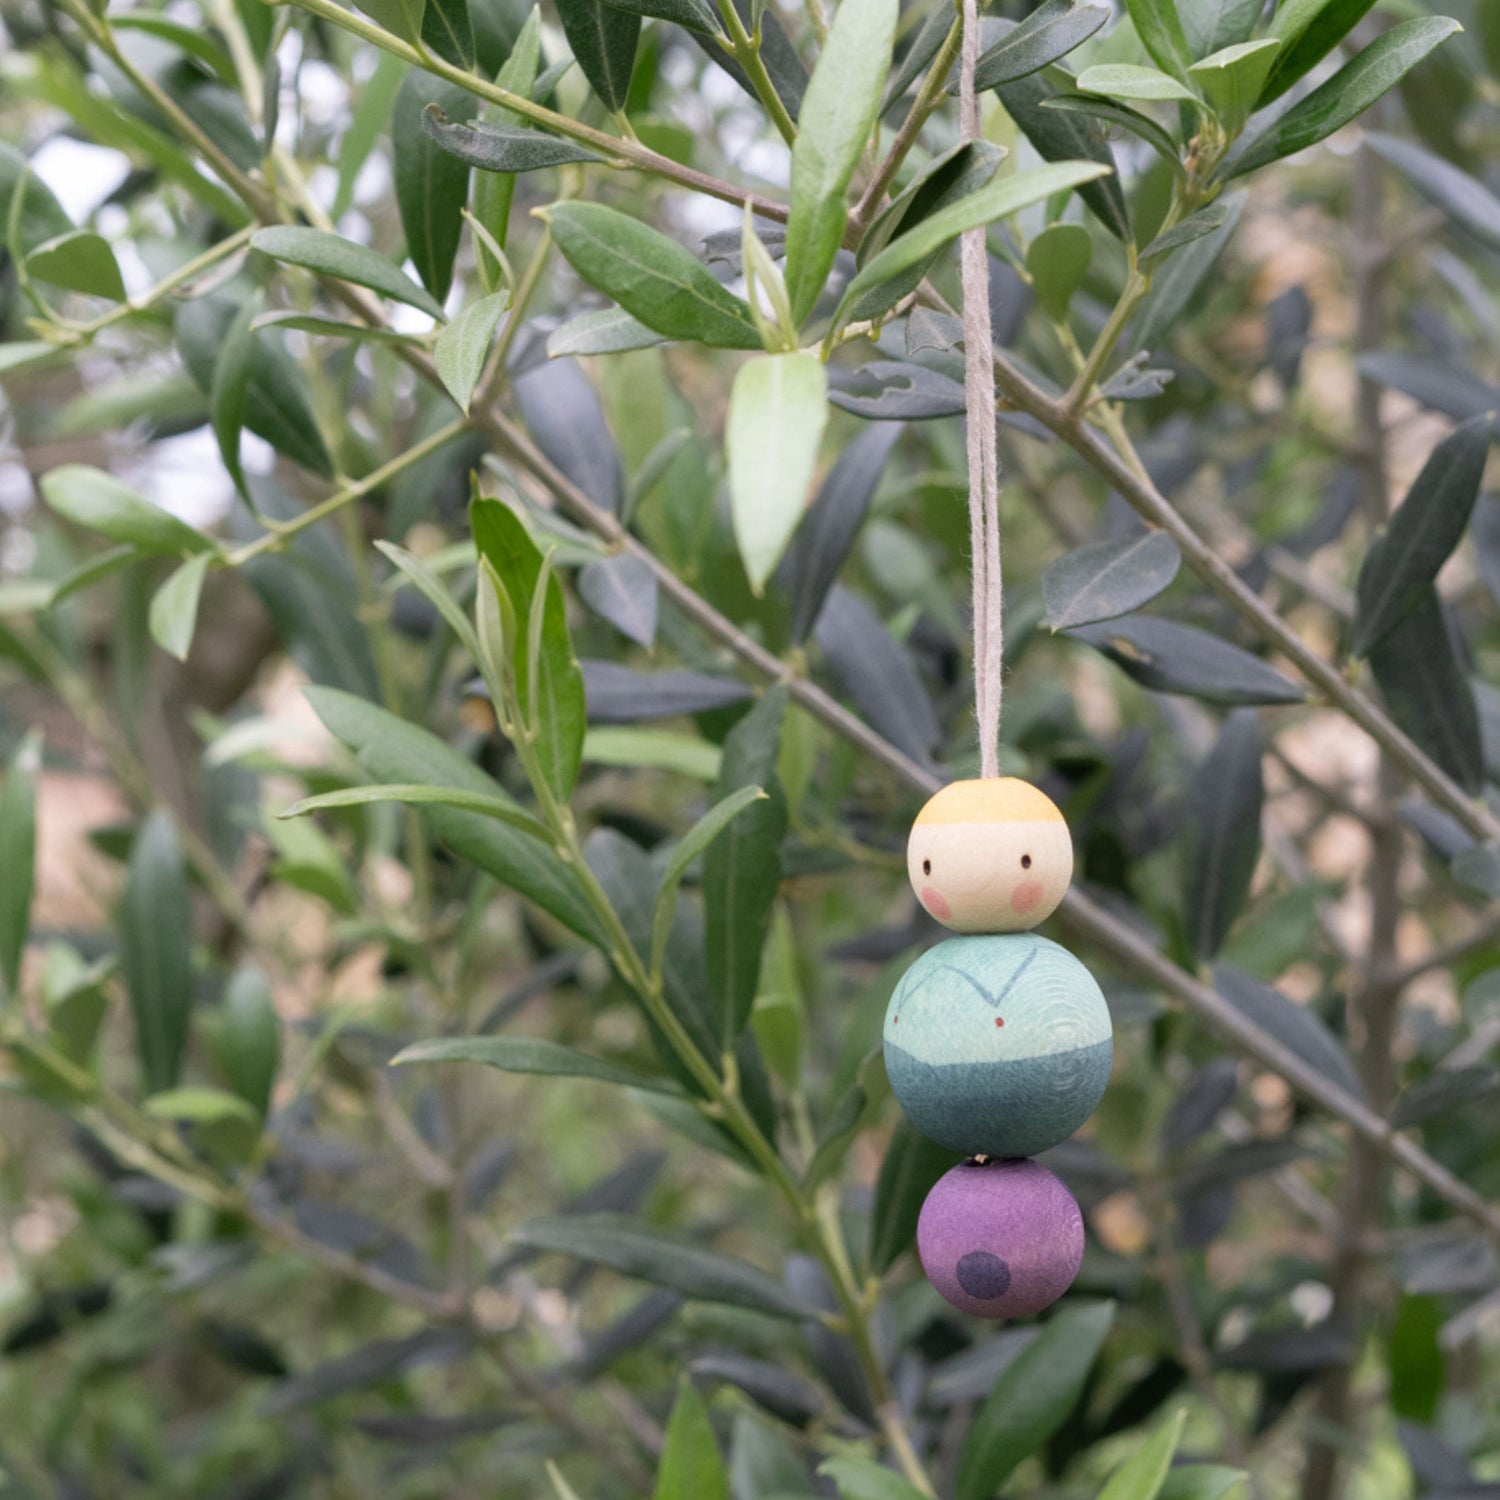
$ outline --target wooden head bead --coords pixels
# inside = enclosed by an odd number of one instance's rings
[[[936,793],[917,816],[908,843],[908,871],[912,886],[925,909],[942,924],[961,933],[1024,932],[1054,912],[1072,880],[1073,852],[1069,832],[1058,808],[1044,793],[1023,780],[1008,777],[954,782]]]
[[[927,1277],[948,1303],[972,1315],[993,1319],[1031,1317],[1060,1298],[1074,1280],[1081,1265],[1085,1238],[1081,1211],[1069,1191],[1054,1174],[1032,1161],[965,1163],[951,1169],[934,1186],[921,1209],[917,1231],[918,1252]]]
[[[883,1034],[886,1069],[896,1099],[917,1130],[956,1152],[1006,1158],[1028,1157],[1058,1144],[1074,1133],[1094,1111],[1107,1085],[1112,1059],[1111,1020],[1101,989],[1083,964],[1065,949],[1034,933],[953,937],[928,950],[908,970],[889,1002]]]

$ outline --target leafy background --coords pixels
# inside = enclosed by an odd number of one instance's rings
[[[985,141],[962,146],[948,89],[959,35],[943,5],[628,3],[178,0],[160,7],[12,0],[3,9],[0,342],[0,964],[1,1494],[55,1496],[950,1496],[1485,1496],[1500,1482],[1495,1376],[1500,901],[1500,503],[1483,486],[1500,400],[1499,12],[1486,0],[1177,0],[994,6],[982,25]],[[1096,1121],[1046,1158],[1084,1204],[1090,1245],[1076,1290],[1040,1325],[987,1328],[943,1307],[911,1255],[916,1208],[949,1159],[901,1126],[878,1056],[881,1013],[905,965],[935,937],[905,886],[903,835],[927,791],[973,769],[956,235],[989,231],[1008,591],[1004,767],[1044,784],[1070,817],[1080,878],[1052,930],[1100,975],[1115,1015],[1117,1070]]]

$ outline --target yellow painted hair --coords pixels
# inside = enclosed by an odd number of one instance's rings
[[[1015,777],[955,781],[937,792],[922,809],[916,820],[916,826],[932,824],[1003,822],[1063,822],[1062,814],[1049,797],[1031,784]]]

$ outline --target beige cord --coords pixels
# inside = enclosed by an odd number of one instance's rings
[[[1002,690],[1003,609],[995,420],[996,398],[985,229],[981,227],[966,232],[961,238],[961,278],[965,348],[965,374],[976,714],[982,777],[999,776],[998,744]],[[980,45],[977,0],[962,0],[962,47],[960,63],[961,131],[966,141],[980,138],[981,119],[974,81]]]

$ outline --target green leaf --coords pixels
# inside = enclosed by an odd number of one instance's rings
[[[1280,0],[1267,34],[1283,43],[1276,65],[1257,102],[1257,108],[1263,108],[1279,97],[1329,55],[1373,6],[1375,0]]]
[[[545,825],[507,798],[462,788],[416,784],[384,784],[340,789],[301,799],[276,815],[284,820],[332,809],[390,803],[411,806],[435,806],[456,808],[497,820],[540,841],[551,842],[551,836]]]
[[[35,728],[24,737],[11,759],[0,791],[0,869],[6,873],[0,884],[0,975],[4,976],[8,997],[15,998],[19,992],[22,959],[29,927],[35,873],[36,785],[42,762],[42,735]]]
[[[848,223],[848,187],[878,116],[884,83],[890,66],[898,9],[897,0],[843,0],[837,11],[802,104],[791,163],[791,200],[785,247],[785,276],[794,321],[803,323],[822,292]]]
[[[1230,713],[1210,753],[1194,773],[1188,791],[1188,858],[1184,866],[1184,925],[1194,956],[1201,962],[1215,957],[1248,896],[1261,848],[1261,826],[1265,795],[1262,765],[1264,746],[1256,711],[1247,708]]]
[[[581,1500],[576,1492],[563,1476],[553,1460],[547,1459],[545,1466],[545,1470],[552,1485],[556,1500]]]
[[[1168,1422],[1155,1433],[1130,1457],[1120,1464],[1098,1496],[1098,1500],[1158,1500],[1180,1440],[1186,1413],[1180,1409]]]
[[[124,301],[127,294],[115,256],[107,241],[92,231],[76,230],[40,244],[26,256],[26,271],[32,278],[70,290],[119,302]]]
[[[423,111],[422,124],[427,133],[443,150],[484,171],[512,174],[528,172],[570,163],[602,161],[598,154],[565,138],[518,126],[449,121],[437,105],[430,105]]]
[[[605,109],[612,113],[622,110],[627,102],[641,23],[640,16],[613,8],[599,0],[562,0],[557,9],[566,38],[581,69]]]
[[[42,496],[56,513],[74,524],[145,552],[179,554],[213,550],[212,540],[102,471],[85,465],[65,465],[48,471],[41,479]]]
[[[1402,22],[1380,36],[1326,81],[1277,119],[1228,162],[1224,175],[1232,179],[1313,146],[1359,116],[1443,41],[1461,29],[1457,21],[1444,18],[1424,17]]]
[[[259,292],[244,302],[230,323],[214,365],[209,397],[211,424],[224,464],[237,490],[254,511],[255,506],[248,489],[240,457],[241,441],[258,336],[253,329],[253,321],[259,309]]]
[[[1192,89],[1175,78],[1153,68],[1124,64],[1106,64],[1087,68],[1077,77],[1076,86],[1081,92],[1116,99],[1156,101],[1183,100],[1195,104],[1201,103],[1199,95]]]
[[[970,229],[984,226],[1041,200],[1104,177],[1111,168],[1084,160],[1053,163],[996,179],[959,202],[937,211],[891,242],[858,271],[847,287],[834,321],[836,327],[843,310],[853,305],[863,294],[915,264]]]
[[[828,410],[825,366],[813,353],[765,354],[741,366],[733,383],[726,426],[726,447],[732,515],[736,542],[752,588],[758,595],[775,569],[806,508]]]
[[[1110,622],[1076,628],[1069,633],[1110,657],[1129,676],[1151,690],[1187,695],[1221,705],[1298,703],[1305,701],[1305,691],[1257,656],[1209,632],[1151,616],[1134,614]]]
[[[959,1162],[957,1154],[919,1134],[904,1118],[899,1120],[888,1145],[877,1182],[869,1253],[870,1271],[881,1277],[904,1252],[913,1249],[921,1205],[940,1177]]]
[[[366,288],[393,300],[410,305],[440,321],[444,318],[441,305],[394,264],[370,248],[340,236],[301,226],[277,226],[259,230],[251,242],[253,248],[276,260]]]
[[[271,331],[255,333],[249,357],[249,372],[243,408],[244,426],[273,446],[280,453],[318,476],[332,478],[333,467],[316,423],[304,374]],[[206,396],[211,396],[222,353],[239,310],[238,305],[224,298],[208,296],[184,301],[177,311],[174,331],[179,352],[193,380]]]
[[[1248,1477],[1244,1472],[1225,1466],[1210,1464],[1187,1464],[1173,1467],[1169,1472],[1158,1495],[1158,1500],[1221,1500],[1237,1487],[1245,1483]]]
[[[1182,80],[1186,80],[1186,69],[1192,58],[1175,0],[1126,0],[1126,7],[1141,43],[1158,68]]]
[[[1386,528],[1367,550],[1358,578],[1356,612],[1351,650],[1356,656],[1368,656],[1372,647],[1424,602],[1429,588],[1465,533],[1482,485],[1494,427],[1492,413],[1465,421],[1435,447]]]
[[[1061,1426],[1072,1411],[1113,1322],[1113,1303],[1066,1306],[1000,1375],[972,1425],[961,1454],[954,1500],[989,1500],[1023,1460],[1039,1449]]]
[[[1180,178],[1184,175],[1178,145],[1163,127],[1144,113],[1128,106],[1099,96],[1080,94],[1056,94],[1043,103],[1043,113],[1063,113],[1081,116],[1109,128],[1116,128],[1135,135],[1153,148]]]
[[[1223,225],[1229,213],[1230,204],[1220,200],[1193,214],[1168,230],[1160,234],[1141,250],[1138,262],[1144,267],[1209,234]]]
[[[1111,12],[1108,6],[1077,3],[1077,0],[1045,0],[1041,5],[980,56],[975,72],[975,87],[982,92],[1032,74],[1060,60],[1095,33],[1110,19]]]
[[[1157,348],[1167,340],[1196,294],[1205,283],[1236,229],[1247,200],[1242,192],[1220,201],[1224,212],[1218,225],[1201,234],[1196,233],[1186,247],[1153,272],[1151,289],[1132,323],[1128,338],[1139,349]]]
[[[1443,769],[1468,792],[1477,796],[1484,783],[1484,757],[1474,695],[1455,648],[1449,626],[1435,589],[1429,584],[1395,627],[1384,634],[1371,648],[1368,661],[1395,722]]]
[[[434,363],[446,389],[466,415],[475,388],[482,374],[496,330],[510,303],[510,292],[500,291],[480,299],[464,309],[440,334],[433,348]]]
[[[423,116],[427,106],[436,104],[449,120],[470,121],[478,111],[478,100],[461,88],[439,80],[415,67],[408,71],[398,91],[393,116],[395,193],[409,255],[424,286],[439,305],[445,301],[451,286],[453,269],[462,233],[462,213],[468,193],[469,166],[439,146],[424,129]]]
[[[1240,43],[1222,49],[1193,64],[1188,72],[1229,131],[1237,131],[1255,107],[1257,96],[1279,52],[1280,43],[1272,37],[1258,41]]]
[[[275,328],[308,333],[315,336],[408,345],[422,342],[417,335],[401,332],[389,327],[380,327],[282,309],[260,313],[252,319],[251,327],[256,331]]]
[[[1119,540],[1093,543],[1074,549],[1048,567],[1041,581],[1048,622],[1053,630],[1065,630],[1130,613],[1150,601],[1170,585],[1180,568],[1180,552],[1174,540],[1165,532],[1151,531]]]
[[[1449,218],[1485,244],[1490,250],[1500,252],[1500,198],[1478,179],[1414,142],[1375,132],[1366,132],[1366,144],[1385,160],[1404,174],[1414,187],[1447,214]]]
[[[65,348],[43,340],[20,340],[0,345],[0,376],[33,367],[51,361],[65,359],[69,353]]]
[[[514,609],[518,630],[509,647],[520,707],[530,731],[537,736],[536,748],[551,789],[560,801],[567,801],[577,780],[587,726],[583,676],[573,652],[561,586],[517,513],[501,502],[480,500],[471,505],[471,522],[479,556],[493,568]]]
[[[922,1500],[921,1492],[895,1472],[873,1460],[855,1457],[838,1457],[827,1460],[819,1466],[818,1473],[832,1480],[843,1500]]]
[[[515,190],[515,178],[512,174],[483,171],[472,181],[471,211],[477,223],[503,249],[507,245],[510,214]],[[540,11],[533,5],[496,80],[497,86],[519,97],[531,99],[540,64]],[[482,236],[475,235],[475,252],[477,263],[489,286],[497,285],[503,270],[484,242]],[[481,118],[486,125],[518,129],[525,123],[510,111],[492,103],[485,105]]]
[[[193,639],[202,587],[211,558],[208,553],[200,552],[184,562],[162,583],[153,596],[149,609],[148,620],[151,636],[163,649],[180,661],[185,661]]]
[[[1129,214],[1111,150],[1097,129],[1065,112],[1045,107],[1059,93],[1038,73],[999,87],[996,91],[1008,114],[1044,160],[1051,162],[1086,160],[1105,168],[1098,180],[1083,183],[1079,189],[1082,200],[1116,238],[1128,243],[1132,237]]]
[[[1027,248],[1026,263],[1037,300],[1049,317],[1060,323],[1066,319],[1071,298],[1086,276],[1092,257],[1092,242],[1087,230],[1079,224],[1059,223],[1048,227],[1035,237]]]
[[[156,811],[142,823],[133,843],[120,905],[122,966],[136,1027],[136,1045],[147,1090],[153,1094],[171,1088],[177,1080],[193,1001],[191,965],[192,917],[186,871],[173,822],[165,812]]]
[[[1181,18],[1191,54],[1200,58],[1229,46],[1249,40],[1265,7],[1264,0],[1192,0],[1181,14]]]
[[[697,1241],[628,1216],[611,1212],[538,1218],[512,1231],[511,1237],[517,1244],[566,1254],[672,1290],[692,1300],[721,1303],[793,1320],[816,1318],[819,1310],[798,1298],[764,1272],[745,1262],[710,1250]]]
[[[728,1478],[703,1399],[690,1379],[685,1375],[680,1377],[677,1394],[666,1431],[652,1500],[729,1500]]]
[[[717,747],[699,738],[673,732],[625,726],[591,728],[585,738],[583,754],[585,762],[625,769],[659,769],[707,783],[715,782],[720,772],[721,755]]]
[[[659,345],[664,341],[663,335],[648,327],[618,306],[609,306],[577,317],[562,325],[547,337],[547,351],[550,358],[595,354],[616,353]]]
[[[571,201],[556,203],[544,211],[559,249],[584,279],[613,298],[640,323],[670,338],[699,341],[719,348],[758,349],[762,343],[747,303],[726,290],[686,248],[639,221],[600,204]]]
[[[201,1124],[213,1124],[226,1121],[258,1122],[255,1111],[246,1100],[226,1091],[203,1087],[185,1087],[156,1092],[144,1101],[143,1108],[149,1114],[165,1119]]]
[[[421,40],[425,10],[425,0],[356,0],[358,7],[379,25],[409,44],[415,45]]]
[[[471,69],[475,62],[474,36],[467,0],[427,0],[422,20],[422,42],[433,52],[456,67]]]
[[[280,1058],[280,1027],[268,984],[258,969],[245,965],[234,972],[226,986],[216,1048],[220,1066],[234,1091],[263,1119],[268,1113]]]
[[[462,755],[429,732],[401,720],[361,698],[332,688],[315,687],[304,690],[314,709],[332,734],[354,752],[364,772],[377,782],[406,785],[417,782],[479,793],[503,800],[506,796],[500,786]],[[489,817],[462,809],[434,805],[423,811],[435,832],[460,856],[522,894],[588,941],[603,943],[596,920],[573,873],[559,860],[551,845]]]
[[[772,686],[726,737],[718,781],[718,795],[726,800],[748,788],[765,787],[767,795],[747,810],[707,852],[703,874],[704,946],[709,992],[717,1015],[722,1050],[731,1050],[748,1023],[759,986],[763,950],[781,878],[781,847],[787,825],[786,800],[777,773],[787,695],[784,685]]]
[[[395,544],[378,539],[373,545],[400,570],[439,611],[475,664],[479,664],[480,656],[478,641],[468,618],[446,587],[425,562]]]
[[[751,803],[769,800],[768,794],[758,786],[744,786],[723,798],[699,819],[679,843],[665,872],[654,902],[651,927],[650,966],[653,973],[659,970],[676,913],[677,889],[689,868]]]
[[[655,1093],[677,1095],[680,1091],[665,1078],[641,1073],[552,1042],[538,1039],[496,1036],[439,1038],[417,1043],[402,1050],[391,1061],[393,1065],[441,1062],[475,1062],[509,1073],[580,1077]]]
[[[707,0],[605,0],[612,8],[635,16],[660,19],[682,26],[691,31],[714,37],[721,36],[723,31],[718,14]]]

